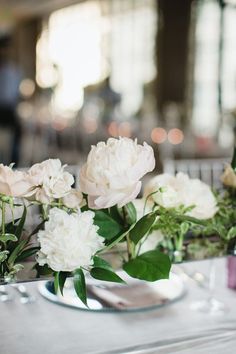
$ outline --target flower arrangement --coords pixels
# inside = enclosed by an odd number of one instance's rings
[[[144,175],[154,170],[155,162],[153,149],[147,144],[139,145],[136,140],[126,138],[110,139],[106,142],[101,142],[92,147],[86,162],[80,170],[79,188],[73,188],[74,178],[65,168],[58,159],[50,159],[34,165],[26,172],[18,171],[9,166],[0,165],[0,196],[1,218],[0,251],[0,276],[3,281],[11,281],[23,267],[22,262],[29,257],[34,257],[38,274],[49,274],[54,276],[55,291],[62,291],[67,277],[73,277],[75,291],[83,303],[87,305],[86,286],[86,273],[96,279],[120,283],[124,282],[104,257],[107,251],[115,248],[120,254],[123,270],[132,277],[148,281],[153,281],[168,278],[172,261],[182,261],[191,250],[191,245],[195,245],[199,235],[201,241],[212,243],[211,239],[202,237],[214,234],[218,236],[217,242],[225,248],[229,241],[236,237],[235,221],[236,217],[235,208],[232,208],[233,199],[212,192],[209,186],[197,179],[191,179],[186,174],[180,173],[175,176],[164,174],[153,177],[144,188],[143,198],[138,198],[142,185],[141,180]],[[35,230],[27,231],[27,212],[36,205],[38,209],[39,219]]]

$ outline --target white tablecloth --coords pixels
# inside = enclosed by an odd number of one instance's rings
[[[97,354],[140,353],[141,348],[145,348],[148,343],[157,343],[154,349],[142,351],[142,353],[151,353],[222,354],[231,354],[236,353],[236,291],[226,289],[226,259],[219,259],[217,262],[216,297],[224,302],[229,310],[223,315],[209,315],[191,310],[190,306],[193,301],[205,298],[207,294],[206,290],[190,281],[188,285],[188,292],[184,299],[171,305],[161,309],[135,313],[94,313],[67,308],[51,303],[39,295],[37,289],[37,282],[26,284],[28,291],[36,297],[36,302],[24,305],[19,302],[19,298],[15,297],[14,301],[0,304],[0,354],[84,354],[88,353]],[[209,270],[209,261],[187,263],[183,266],[190,271],[198,270],[207,274]],[[14,288],[8,291],[14,292]]]

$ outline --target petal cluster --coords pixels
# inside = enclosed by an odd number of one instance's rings
[[[141,190],[141,183],[140,179],[147,173],[153,170],[155,166],[155,162],[153,150],[148,144],[139,145],[136,140],[125,138],[111,138],[106,142],[101,142],[91,148],[86,164],[82,167],[80,175],[80,185],[82,192],[88,194],[88,203],[90,208],[97,209],[108,208],[117,204],[120,207],[135,199]]]
[[[29,193],[29,192],[32,188],[32,184],[30,180],[28,180],[27,175],[25,172],[14,170],[11,168],[2,164],[0,164],[0,192],[1,194],[13,197],[23,197]]]
[[[93,222],[94,214],[92,211],[86,211],[82,213],[77,213],[69,214],[63,210],[56,208],[50,209],[49,219],[45,224],[45,229],[38,232],[38,238],[40,245],[40,249],[37,260],[40,265],[48,264],[49,267],[55,271],[72,271],[80,267],[89,267],[92,261],[92,257],[99,249],[103,247],[103,238],[97,234],[98,228]]]
[[[145,189],[145,197],[151,194],[150,198],[153,202],[166,208],[175,208],[182,205],[186,207],[192,207],[194,208],[187,213],[190,216],[200,219],[208,219],[213,217],[216,213],[218,211],[216,199],[210,187],[199,179],[190,179],[188,175],[180,172],[175,176],[168,174],[162,174],[155,177],[149,182]]]
[[[52,200],[65,197],[71,191],[71,187],[74,183],[74,179],[72,175],[64,170],[65,166],[62,166],[60,159],[49,159],[39,163],[35,164],[29,169],[28,174],[28,179],[33,186],[33,187],[29,196],[34,197],[38,201],[44,204],[49,204]]]

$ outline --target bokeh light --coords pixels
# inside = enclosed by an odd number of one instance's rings
[[[112,121],[108,126],[108,132],[110,136],[114,137],[118,137],[119,134],[118,125],[115,121]]]
[[[31,119],[31,118],[33,114],[33,107],[30,103],[26,102],[20,102],[17,107],[17,113],[21,119],[27,120]]]
[[[167,133],[165,129],[160,127],[157,127],[153,129],[151,133],[151,138],[154,143],[160,144],[166,141],[167,137]]]
[[[35,90],[35,84],[33,80],[29,79],[25,79],[21,81],[19,88],[20,94],[25,98],[29,98],[34,94]]]
[[[168,140],[171,144],[176,145],[181,144],[183,142],[184,138],[184,136],[183,131],[177,128],[175,128],[171,129],[168,133]]]
[[[53,120],[51,124],[52,128],[56,130],[57,131],[63,131],[68,125],[68,121],[66,119],[60,118],[62,119],[57,119]]]
[[[88,135],[89,134],[95,133],[98,127],[97,120],[93,117],[88,117],[83,121],[83,125],[84,129]]]
[[[132,134],[131,129],[131,124],[128,122],[122,122],[119,126],[118,133],[119,131],[119,136],[124,137],[129,137],[127,138],[131,137]]]

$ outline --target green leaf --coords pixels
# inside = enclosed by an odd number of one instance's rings
[[[190,226],[188,222],[184,221],[186,222],[182,222],[180,226],[180,231],[182,236],[185,236],[188,231]]]
[[[118,209],[117,205],[114,206],[110,208],[109,209],[109,214],[112,218],[112,219],[116,221],[117,223],[122,225],[123,224],[123,220],[121,216],[121,214]]]
[[[113,241],[110,243],[105,247],[97,252],[97,254],[102,253],[103,253],[109,249],[110,249],[116,245],[118,243],[123,240],[133,227],[133,224],[130,228],[120,235]]]
[[[10,277],[11,281],[12,280],[14,279],[14,275],[20,271],[24,269],[24,265],[20,264],[15,264],[11,269],[10,267],[8,274],[7,272],[7,277]]]
[[[232,227],[231,227],[227,234],[226,238],[227,240],[231,240],[232,238],[236,237],[236,226]]]
[[[24,269],[24,265],[20,264],[14,264],[13,268],[13,272],[17,273],[18,272]]]
[[[74,279],[73,277],[74,285],[74,286],[76,293],[82,302],[88,307],[87,302],[87,295],[85,277],[82,269],[78,268],[74,273]]]
[[[59,293],[58,292],[59,289],[60,291],[63,296],[63,290],[66,279],[67,278],[69,274],[68,272],[64,272],[60,271],[61,272],[56,272],[54,278],[54,285],[55,293]]]
[[[7,226],[5,228],[6,232],[7,233],[15,234],[16,228],[16,223],[21,219],[19,218],[17,219],[16,219],[13,221],[5,225]]]
[[[50,269],[46,263],[44,266],[39,266],[39,265],[37,262],[33,267],[32,269],[35,269],[37,272],[37,276],[35,277],[40,277],[41,275],[43,276],[47,276],[52,275],[53,271],[51,268]]]
[[[95,211],[95,214],[94,223],[99,227],[98,234],[106,239],[110,240],[111,239],[121,232],[123,229],[123,227],[118,223],[108,214],[104,212],[99,210],[100,211]]]
[[[5,250],[1,252],[0,253],[0,263],[4,262],[7,258],[9,253],[9,251]]]
[[[95,267],[91,269],[90,273],[92,277],[96,279],[105,281],[121,283],[125,283],[116,273],[109,269],[102,268],[96,267]]]
[[[93,259],[94,262],[93,267],[107,269],[112,271],[112,267],[111,266],[108,262],[101,258],[97,256],[94,256]]]
[[[181,215],[176,213],[169,209],[168,214],[171,216],[177,221],[185,221],[193,223],[199,225],[203,226],[207,226],[207,224],[208,220],[197,219],[197,218],[186,215]]]
[[[17,256],[16,261],[18,262],[22,261],[27,258],[28,258],[36,253],[40,248],[41,247],[31,247],[33,248],[29,248],[23,251]]]
[[[156,219],[156,214],[154,213],[149,213],[141,218],[135,225],[130,232],[129,236],[132,241],[136,244],[146,235],[154,223]]]
[[[59,289],[59,272],[55,272],[54,275],[54,288],[55,294],[57,294]]]
[[[17,257],[21,252],[27,244],[28,243],[28,239],[25,239],[20,242],[19,243],[14,249],[11,253],[9,257],[8,262],[10,265],[14,263]]]
[[[18,239],[20,238],[23,230],[26,218],[27,210],[27,209],[24,205],[24,209],[21,217],[20,220],[19,224],[17,226],[15,234]]]
[[[124,207],[124,208],[126,215],[126,220],[129,225],[131,225],[135,223],[137,219],[137,214],[136,209],[133,203],[131,202],[127,204]]]
[[[6,233],[1,235],[0,236],[0,241],[5,242],[9,241],[16,242],[18,240],[16,236],[14,234]]]
[[[234,150],[233,157],[231,162],[231,166],[235,172],[236,170],[236,147],[235,145]]]
[[[87,204],[85,205],[81,208],[81,212],[87,211],[90,210]]]
[[[134,259],[131,260],[123,265],[123,269],[132,277],[148,281],[154,281],[162,279],[168,279],[170,270],[171,264],[169,257],[157,250],[153,250],[142,254]]]

